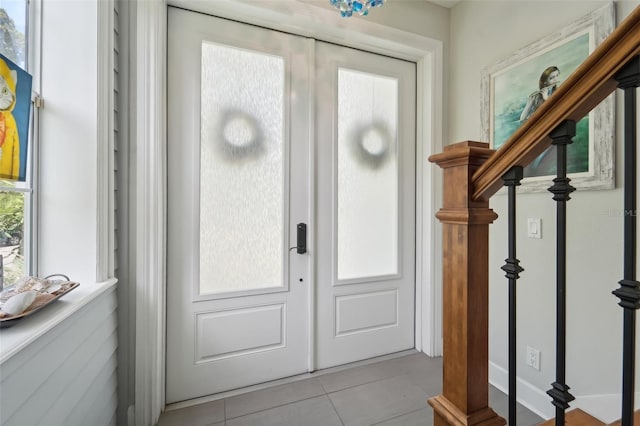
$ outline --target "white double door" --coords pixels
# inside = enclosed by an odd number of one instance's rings
[[[175,8],[169,8],[168,35],[168,225],[166,403],[173,403],[414,347],[415,229],[415,64]],[[298,224],[306,224],[306,240]],[[297,250],[305,242],[307,251]]]

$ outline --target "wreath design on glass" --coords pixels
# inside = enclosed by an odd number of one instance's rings
[[[259,124],[255,117],[241,110],[226,110],[221,116],[219,128],[219,146],[222,153],[230,160],[250,159],[254,159],[260,156],[264,150],[264,146],[262,134]]]
[[[373,169],[377,169],[384,165],[392,153],[392,146],[393,142],[392,137],[385,123],[379,122],[373,122],[373,123],[362,126],[355,131],[351,146],[354,157],[357,161],[364,165]]]

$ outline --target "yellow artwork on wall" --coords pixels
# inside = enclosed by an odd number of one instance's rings
[[[25,181],[26,175],[26,166],[31,97],[31,89],[32,79],[29,74],[0,53],[0,179]]]

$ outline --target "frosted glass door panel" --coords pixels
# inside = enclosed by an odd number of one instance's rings
[[[327,43],[316,42],[316,118],[317,164],[317,222],[316,311],[317,345],[316,368],[321,369],[395,352],[414,347],[415,265],[415,169],[416,67],[414,63]]]
[[[166,404],[180,402],[309,372],[310,329],[311,256],[288,252],[288,248],[296,245],[296,224],[307,223],[311,229],[310,194],[311,147],[310,128],[311,108],[310,67],[313,63],[309,41],[305,38],[167,6],[167,143],[167,263]]]
[[[202,42],[200,195],[200,294],[242,291],[283,286],[285,222],[284,211],[284,125],[285,63],[281,57],[210,43]]]
[[[340,68],[338,72],[338,135],[337,236],[337,279],[345,280],[398,274],[398,180],[397,137],[398,83],[396,79]]]

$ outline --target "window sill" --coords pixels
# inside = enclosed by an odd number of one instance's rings
[[[4,363],[62,322],[101,295],[114,290],[117,282],[117,278],[112,278],[106,281],[92,285],[81,285],[74,290],[34,315],[23,318],[10,328],[0,329],[0,366]]]

